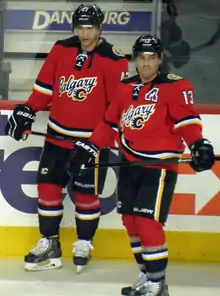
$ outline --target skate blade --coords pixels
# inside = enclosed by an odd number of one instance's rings
[[[169,294],[168,285],[166,285],[165,289],[162,294],[162,296],[169,296]]]
[[[62,268],[62,263],[60,259],[58,258],[54,258],[56,259],[49,259],[39,263],[25,263],[24,269],[27,271],[42,271],[54,269],[58,269]]]
[[[145,293],[138,293],[137,291],[135,292],[136,291],[131,291],[129,295],[130,296],[144,296],[147,294]],[[128,296],[128,293],[127,295],[123,294],[120,295],[123,296]]]
[[[87,265],[79,266],[80,265],[76,266],[76,270],[77,274],[81,274],[87,267]]]

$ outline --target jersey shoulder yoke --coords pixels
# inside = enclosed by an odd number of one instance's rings
[[[110,43],[105,40],[103,40],[103,42],[98,45],[96,49],[96,52],[101,56],[105,58],[108,58],[112,60],[117,61],[126,58],[125,54],[117,47],[114,45]]]
[[[160,74],[159,77],[159,82],[162,83],[175,83],[177,81],[184,80],[184,78],[180,76],[173,73],[162,73],[164,74]]]
[[[77,36],[73,36],[71,37],[66,39],[60,40],[59,40],[54,44],[59,45],[60,45],[67,48],[72,47],[78,47],[80,44],[79,40]]]

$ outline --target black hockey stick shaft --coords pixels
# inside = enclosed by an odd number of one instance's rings
[[[67,137],[59,135],[52,135],[41,132],[28,130],[29,131],[25,131],[24,136],[23,138],[26,139],[24,138],[28,136],[26,135],[32,135],[50,138],[61,140],[70,140],[75,141],[69,137]]]
[[[163,159],[159,159],[151,158],[153,159],[148,159],[135,162],[128,162],[130,161],[124,162],[100,163],[93,165],[86,165],[84,169],[104,168],[108,167],[117,168],[115,167],[121,168],[119,167],[136,166],[156,165],[183,164],[188,164],[191,162],[191,158],[182,158],[180,159],[172,158],[161,160]],[[56,135],[49,135],[45,133],[34,131],[30,131],[30,130],[25,132],[24,136],[27,137],[27,135],[31,135],[40,136],[61,140],[75,140],[68,137]],[[215,156],[215,161],[220,161],[220,156]]]
[[[180,159],[172,158],[161,160],[163,159],[159,159],[151,158],[153,159],[148,159],[140,161],[134,162],[128,162],[130,161],[122,162],[103,163],[92,165],[86,165],[84,169],[104,168],[109,167],[113,168],[116,167],[121,168],[119,167],[141,166],[160,165],[179,164],[188,164],[190,163],[192,159],[190,158],[182,158]],[[220,156],[215,156],[215,161],[220,161]]]
[[[41,132],[29,130],[27,130],[23,135],[22,139],[25,140],[26,140],[28,135],[40,136],[43,137],[52,139],[61,140],[66,140],[73,141],[74,143],[75,139],[69,136],[54,135],[48,134]],[[119,150],[119,149],[115,147],[113,148],[106,148],[102,150]]]

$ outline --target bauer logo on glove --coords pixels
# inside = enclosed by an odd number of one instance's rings
[[[32,120],[35,120],[35,114],[31,114],[27,112],[19,111],[18,110],[17,115],[25,117]]]
[[[18,141],[22,139],[27,139],[27,134],[25,138],[24,138],[23,134],[28,130],[31,130],[32,123],[35,121],[35,117],[36,117],[35,113],[29,106],[25,105],[16,105],[14,109],[13,113],[8,120],[8,121],[5,127],[5,134],[10,136],[16,140]]]

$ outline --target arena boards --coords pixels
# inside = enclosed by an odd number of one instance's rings
[[[1,112],[0,119],[0,185],[1,189],[0,196],[0,235],[2,242],[0,246],[0,257],[15,256],[22,256],[34,247],[40,237],[37,226],[37,191],[35,181],[37,168],[44,138],[31,136],[25,141],[17,142],[4,135],[4,125],[16,101],[0,101],[0,108]],[[220,165],[218,162],[211,171],[201,173],[196,175],[187,165],[182,165],[177,186],[166,229],[171,261],[220,262],[219,250],[220,240]],[[104,192],[100,197],[102,209],[100,228],[94,242],[95,249],[93,253],[93,259],[132,259],[128,241],[119,216],[115,211],[116,203],[115,193],[117,178],[116,173],[113,169],[109,169],[108,176]],[[69,197],[71,190],[69,186],[63,193],[65,212],[64,218],[62,223],[61,236],[64,257],[72,257],[71,247],[76,238],[74,226],[74,200]],[[220,124],[220,106],[197,106],[201,114],[204,126],[204,135],[212,141],[215,148],[215,153],[220,154],[219,128]],[[41,111],[32,129],[45,132],[46,126],[48,111]],[[117,153],[112,152],[112,162],[118,159]],[[186,155],[190,152],[186,149]]]

